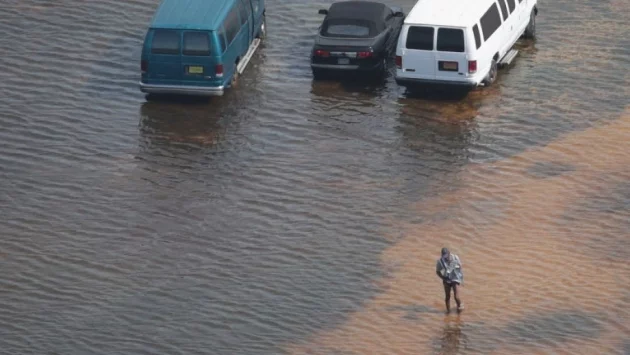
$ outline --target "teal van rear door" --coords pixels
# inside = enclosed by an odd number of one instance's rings
[[[178,82],[182,79],[181,70],[181,31],[177,30],[156,29],[151,31],[150,50],[149,62],[148,79],[153,82],[160,82],[165,84],[169,84]]]
[[[182,81],[190,84],[194,83],[198,85],[213,84],[219,79],[216,75],[216,66],[218,63],[216,56],[220,55],[213,44],[214,32],[208,31],[183,31],[181,65]]]

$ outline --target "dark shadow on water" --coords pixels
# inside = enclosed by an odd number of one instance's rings
[[[413,305],[398,306],[390,307],[386,310],[391,311],[401,311],[406,313],[402,317],[407,320],[415,321],[420,320],[421,315],[426,314],[442,314],[443,311],[429,306],[417,304],[411,304]]]
[[[511,343],[518,344],[526,344],[530,343],[537,344],[566,342],[575,339],[594,338],[598,337],[603,329],[596,315],[578,311],[568,311],[545,315],[532,315],[510,323],[499,331],[499,339],[505,339]]]
[[[489,327],[483,324],[467,324],[466,334],[468,339],[467,347],[475,353],[489,353],[509,346],[530,347],[552,347],[577,340],[594,339],[600,336],[603,328],[600,322],[600,317],[596,314],[574,310],[568,310],[545,314],[532,314],[513,321],[502,327]],[[440,343],[436,338],[435,342]]]
[[[541,179],[559,176],[560,175],[574,171],[575,171],[575,167],[570,165],[565,164],[556,162],[538,162],[535,163],[527,169],[527,172],[530,176]]]
[[[606,259],[610,261],[626,261],[630,255],[630,240],[627,236],[630,232],[630,182],[607,181],[603,176],[599,181],[599,185],[603,187],[585,197],[565,211],[562,218],[573,228],[578,229],[595,221],[606,224],[606,231],[591,235],[588,241],[588,252],[606,255]],[[610,179],[615,179],[613,174]]]

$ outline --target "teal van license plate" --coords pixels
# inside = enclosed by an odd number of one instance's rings
[[[188,66],[188,74],[203,74],[203,66]]]

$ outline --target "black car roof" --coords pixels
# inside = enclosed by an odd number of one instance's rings
[[[387,14],[392,12],[391,8],[381,3],[369,1],[340,1],[332,4],[329,9],[327,17],[328,20],[337,19],[359,19],[372,21],[379,25],[384,23]]]

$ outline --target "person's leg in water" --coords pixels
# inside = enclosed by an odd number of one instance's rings
[[[446,282],[443,282],[444,289],[445,293],[445,298],[446,310],[448,314],[450,311],[450,301],[451,289],[452,285]]]
[[[455,283],[453,283],[451,287],[452,287],[454,295],[454,296],[457,306],[458,311],[460,311],[464,308],[459,296],[459,284]]]

